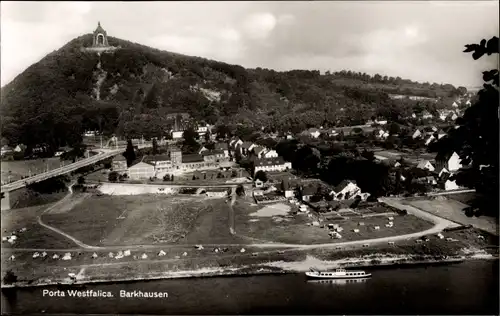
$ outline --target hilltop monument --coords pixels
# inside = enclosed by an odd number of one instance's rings
[[[108,40],[107,33],[101,25],[99,21],[96,29],[95,29],[93,33],[93,38],[92,45],[93,46],[84,48],[81,50],[87,51],[91,51],[99,53],[103,52],[116,50],[118,47],[110,46]]]
[[[102,27],[100,23],[99,21],[96,29],[93,33],[93,42],[92,47],[105,47],[109,46],[107,37],[107,33]]]

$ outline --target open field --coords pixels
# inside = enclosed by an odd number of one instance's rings
[[[54,158],[36,159],[29,160],[11,161],[1,161],[1,177],[2,183],[5,181],[9,181],[9,175],[10,177],[10,181],[15,181],[20,180],[24,176],[29,176],[31,171],[31,175],[33,175],[45,172],[47,169],[52,170],[56,169],[62,166],[62,162],[61,162],[59,157],[52,157]],[[67,164],[70,162],[64,162]]]
[[[449,220],[465,225],[472,225],[477,228],[481,229],[490,233],[498,235],[498,223],[497,219],[488,216],[472,217],[467,217],[462,209],[468,206],[467,205],[450,198],[443,199],[445,200],[428,198],[411,198],[409,199],[401,200],[402,203],[413,206],[430,213]]]
[[[175,243],[198,242],[210,243],[219,242],[229,243],[235,240],[228,234],[228,209],[224,199],[211,199],[198,197],[162,196],[149,194],[129,196],[92,196],[85,199],[68,212],[56,214],[45,214],[42,219],[48,224],[57,228],[85,243],[98,246],[151,244],[162,243],[171,244]]]
[[[393,218],[394,227],[385,227],[388,222],[388,218],[383,216],[341,220],[324,221],[318,226],[312,226],[311,223],[316,220],[316,216],[310,217],[304,213],[299,213],[296,215],[279,215],[275,212],[269,212],[268,216],[255,216],[259,212],[263,213],[261,206],[256,206],[246,202],[238,201],[234,206],[236,221],[236,230],[237,234],[268,241],[285,243],[308,244],[330,243],[377,238],[406,234],[425,230],[431,228],[433,224],[411,215],[398,216],[393,214]],[[327,224],[338,224],[344,229],[341,233],[342,239],[331,239],[327,225]],[[263,207],[271,209],[274,205],[268,205]],[[354,232],[353,229],[359,229],[359,232]],[[375,226],[379,226],[379,230],[375,230]],[[273,207],[279,206],[280,202]]]
[[[448,199],[450,200],[454,200],[462,203],[465,204],[469,205],[469,204],[477,195],[477,193],[475,192],[466,192],[464,193],[459,193],[455,194],[443,195],[444,196]]]
[[[38,224],[37,218],[43,211],[54,204],[49,204],[47,205],[16,209],[6,210],[2,211],[1,218],[2,237],[10,236],[13,231],[18,232],[16,235],[18,237],[14,244],[11,244],[3,240],[1,245],[5,247],[18,248],[30,247],[37,248],[56,248],[54,249],[75,247],[75,244],[69,240],[50,230]],[[19,233],[22,228],[26,228],[25,232]]]

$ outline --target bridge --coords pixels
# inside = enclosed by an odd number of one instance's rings
[[[99,153],[96,155],[85,158],[59,168],[55,169],[39,174],[7,184],[1,186],[1,191],[3,195],[1,202],[1,210],[10,209],[10,193],[23,188],[30,184],[41,182],[50,178],[60,176],[90,165],[92,165],[121,153],[125,151],[126,147],[104,148],[98,149]],[[150,147],[152,145],[147,143],[145,144],[136,145],[140,148]]]

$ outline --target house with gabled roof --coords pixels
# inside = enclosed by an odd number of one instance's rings
[[[253,142],[244,141],[240,148],[241,150],[240,154],[245,155],[245,156],[249,154],[252,149],[256,146]]]
[[[347,200],[352,199],[359,195],[363,198],[363,196],[361,196],[361,190],[357,185],[355,181],[351,180],[343,180],[336,186],[333,189],[329,194],[333,196],[334,200]]]
[[[232,137],[229,143],[230,146],[234,149],[236,149],[237,146],[241,146],[243,143],[243,142],[239,137],[235,136],[233,137]]]
[[[136,163],[127,168],[127,174],[130,179],[145,179],[153,177],[155,177],[156,173],[155,170],[155,166],[150,163],[144,162],[145,161],[140,161]]]
[[[120,154],[113,157],[111,162],[112,170],[118,172],[126,171],[127,169],[127,162],[125,157],[121,154]]]
[[[253,149],[253,151],[254,155],[258,158],[264,158],[264,153],[268,150],[264,147],[260,146],[255,146]]]
[[[418,129],[416,129],[412,135],[412,138],[415,139],[420,138],[422,136],[422,132]]]
[[[462,167],[461,162],[461,160],[459,156],[456,152],[452,151],[446,151],[448,152],[444,152],[438,153],[435,159],[436,163],[436,166],[441,166],[445,168],[450,172],[453,172],[458,170]]]
[[[435,168],[429,160],[423,160],[418,163],[417,168],[430,171],[432,172],[436,169]]]
[[[432,135],[431,135],[426,139],[425,144],[427,146],[436,140],[436,138]]]
[[[229,156],[229,148],[227,143],[221,142],[219,142],[215,144],[215,150],[218,150],[223,151],[225,157],[228,158]]]
[[[309,128],[309,129],[301,133],[304,135],[309,136],[313,138],[318,138],[322,133],[322,131],[320,129],[316,128]]]
[[[276,158],[278,157],[278,153],[274,150],[272,149],[268,149],[268,151],[267,149],[263,155],[263,158]]]

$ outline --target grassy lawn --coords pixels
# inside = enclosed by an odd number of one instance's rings
[[[474,199],[477,195],[477,193],[475,192],[464,192],[466,193],[462,193],[445,195],[444,196],[450,200],[454,200],[468,205],[470,201]]]
[[[11,235],[13,231],[19,232],[20,229],[24,228],[28,229],[24,232],[15,234],[18,238],[13,245],[5,241],[2,241],[2,247],[17,248],[67,248],[76,246],[73,242],[46,228],[45,228],[37,223],[37,216],[43,212],[47,208],[53,204],[38,206],[5,211],[2,211],[1,220],[2,237]]]
[[[228,223],[228,206],[223,199],[211,199],[203,197],[188,197],[145,194],[146,195],[122,196],[92,196],[84,200],[70,211],[62,214],[48,214],[43,216],[43,220],[49,224],[60,229],[85,243],[93,245],[129,245],[167,243],[230,243],[236,240],[229,234]]]
[[[384,227],[388,222],[387,216],[328,221],[322,222],[323,228],[316,226],[308,226],[307,223],[312,223],[315,219],[307,217],[307,215],[300,213],[292,217],[282,217],[278,216],[270,217],[260,217],[250,216],[249,214],[255,212],[261,208],[260,206],[252,206],[250,203],[238,202],[234,206],[236,218],[236,229],[237,233],[246,236],[263,240],[286,243],[309,244],[339,242],[368,239],[378,238],[412,233],[422,231],[431,228],[432,224],[426,221],[411,215],[406,215],[402,216],[394,215],[394,227]],[[337,223],[345,230],[341,232],[342,239],[331,239],[329,235],[329,231],[326,225],[331,223]],[[375,230],[374,226],[379,226],[380,230]],[[358,233],[354,233],[353,229],[359,229]],[[359,225],[360,221],[364,223],[364,227]]]
[[[495,218],[486,216],[474,217],[467,217],[462,209],[466,207],[467,205],[453,199],[448,198],[443,200],[428,198],[419,198],[404,200],[402,202],[443,218],[465,225],[472,225],[477,228],[484,230],[490,233],[498,235],[498,222]]]

